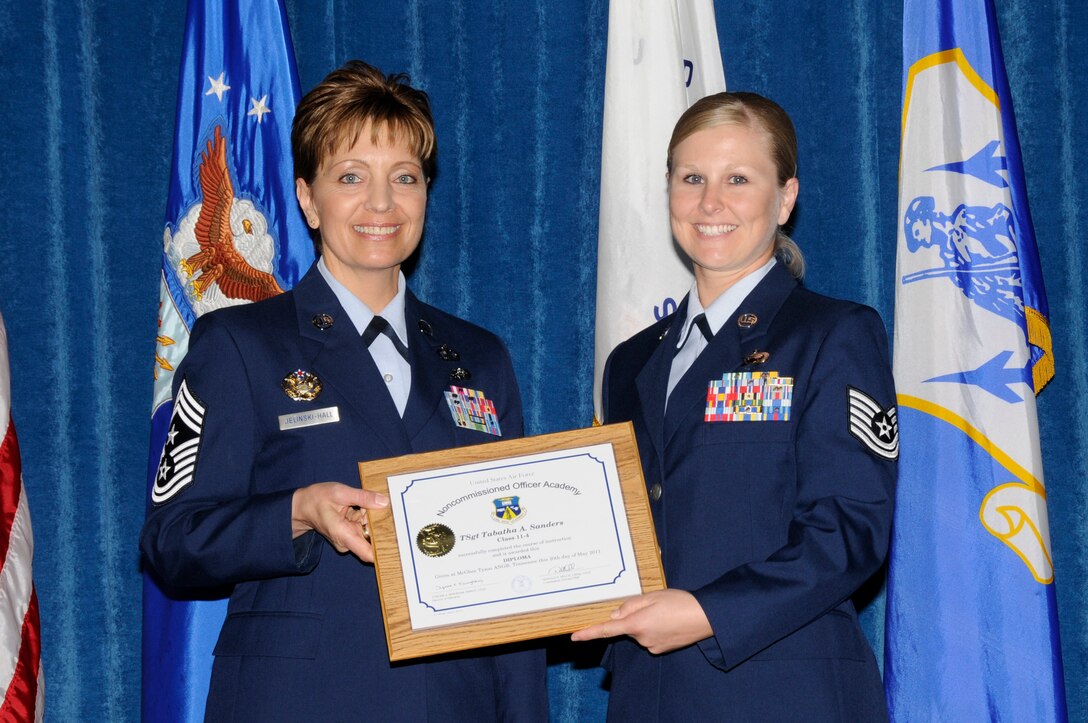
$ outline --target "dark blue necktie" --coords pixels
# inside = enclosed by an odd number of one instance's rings
[[[383,334],[387,336],[397,350],[406,361],[408,360],[408,350],[386,320],[382,316],[375,315],[362,334],[362,338],[365,344],[369,347],[379,334]]]
[[[693,323],[698,326],[708,344],[713,339],[713,333],[706,318],[704,313],[700,313],[693,319]]]

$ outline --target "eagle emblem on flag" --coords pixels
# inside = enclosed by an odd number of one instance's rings
[[[235,247],[235,233],[232,227],[232,209],[235,199],[227,161],[227,145],[219,125],[214,128],[214,137],[207,142],[206,150],[202,153],[199,175],[203,198],[194,232],[201,250],[181,263],[188,275],[200,274],[193,281],[194,293],[199,299],[212,284],[217,284],[227,298],[257,301],[282,293],[282,289],[272,274],[253,267]],[[244,234],[252,235],[254,228],[252,220],[242,215],[241,228]]]
[[[217,308],[262,300],[279,294],[284,290],[272,272],[276,245],[265,214],[249,199],[236,197],[231,176],[229,147],[221,125],[216,125],[199,156],[195,170],[200,182],[201,200],[192,206],[178,223],[172,236],[167,228],[165,242],[167,256],[178,280],[178,285],[170,290],[176,294],[179,290],[197,315]]]

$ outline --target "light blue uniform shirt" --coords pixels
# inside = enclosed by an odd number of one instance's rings
[[[376,314],[332,275],[321,257],[317,264],[318,271],[328,284],[360,335],[365,331],[374,316],[379,315],[383,317],[407,348],[407,335],[404,309],[406,281],[402,272],[399,276],[397,293],[387,306]],[[403,416],[411,387],[411,367],[385,334],[379,334],[370,345],[369,351],[384,380],[399,413]]]

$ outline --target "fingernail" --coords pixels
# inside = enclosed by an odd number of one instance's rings
[[[389,498],[383,494],[377,494],[375,500],[376,503],[380,506],[388,506],[389,502]]]

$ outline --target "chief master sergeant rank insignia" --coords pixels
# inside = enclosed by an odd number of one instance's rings
[[[187,387],[187,380],[183,379],[176,396],[165,443],[151,494],[153,504],[158,505],[167,502],[193,481],[206,407]]]

